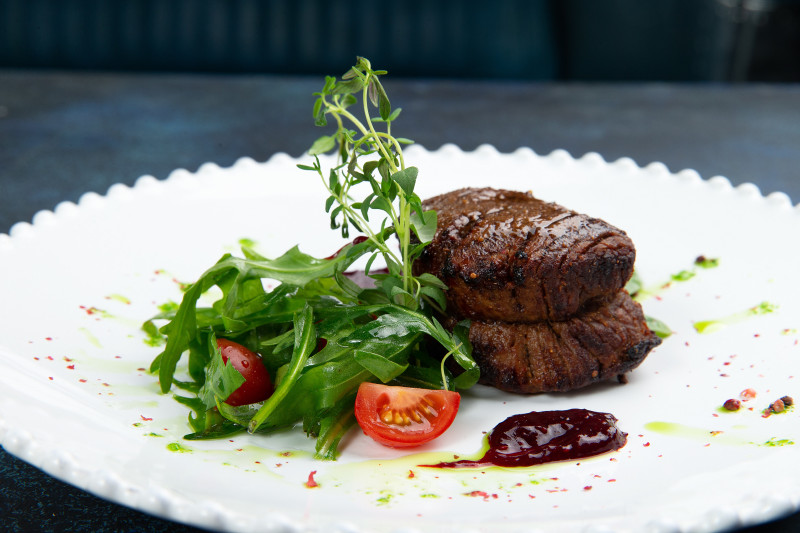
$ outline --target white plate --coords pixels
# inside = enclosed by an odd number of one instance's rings
[[[565,395],[514,396],[479,387],[466,394],[454,427],[424,452],[475,455],[486,432],[508,415],[536,410],[578,407],[614,413],[630,439],[621,451],[591,459],[517,470],[445,471],[417,467],[427,459],[382,448],[353,430],[337,463],[316,462],[309,456],[314,444],[299,431],[210,442],[180,441],[189,430],[184,408],[158,392],[154,377],[142,371],[159,349],[147,345],[137,325],[157,311],[158,304],[181,297],[177,281],[191,281],[244,237],[255,240],[263,254],[275,256],[298,242],[306,252],[325,256],[340,246],[342,239],[328,228],[322,187],[287,155],[277,155],[264,165],[243,159],[227,170],[208,163],[193,174],[179,169],[163,182],[144,176],[131,188],[115,184],[104,197],[92,193],[13,227],[9,236],[0,235],[0,324],[0,442],[8,451],[59,478],[110,500],[167,518],[214,529],[237,531],[711,531],[760,522],[794,511],[800,504],[797,410],[763,418],[760,411],[782,395],[798,396],[800,291],[797,279],[800,215],[784,194],[764,198],[752,184],[733,188],[725,178],[700,179],[693,170],[671,175],[661,163],[639,168],[628,158],[607,164],[595,153],[576,160],[563,151],[540,157],[527,149],[503,155],[487,145],[467,154],[450,145],[432,153],[412,146],[406,157],[421,169],[418,191],[422,197],[471,184],[533,190],[537,196],[601,218],[628,231],[638,248],[637,268],[648,287],[692,266],[696,255],[720,258],[719,268],[704,270],[644,302],[645,312],[666,322],[675,332],[631,375],[628,385],[607,385]],[[776,312],[742,319],[715,333],[697,334],[692,322],[734,315],[762,302],[778,305]],[[737,413],[720,413],[721,404],[749,387],[758,394]],[[312,470],[319,488],[304,486]]]

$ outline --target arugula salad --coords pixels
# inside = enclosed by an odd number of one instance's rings
[[[393,136],[392,127],[402,109],[392,107],[380,78],[387,72],[373,69],[368,59],[360,58],[341,78],[327,77],[312,106],[316,126],[336,125],[335,133],[319,137],[309,149],[310,164],[297,167],[317,177],[329,195],[323,207],[329,215],[331,228],[352,241],[326,259],[311,257],[295,246],[276,259],[266,258],[244,245],[241,257],[226,254],[185,290],[180,306],[146,321],[145,328],[158,331],[167,338],[165,348],[152,362],[150,372],[157,373],[162,393],[177,389],[174,399],[190,408],[189,421],[193,430],[185,439],[223,438],[242,431],[263,434],[299,425],[315,440],[316,457],[335,460],[340,439],[355,423],[379,442],[392,446],[409,446],[430,440],[445,430],[455,416],[461,391],[470,387],[480,378],[467,336],[468,324],[463,322],[449,332],[434,316],[445,309],[444,284],[430,273],[413,277],[411,265],[436,233],[436,212],[423,210],[421,201],[414,191],[419,169],[406,163],[402,149],[410,140]],[[365,289],[350,278],[347,271],[359,258],[366,258],[365,274],[375,282]],[[200,297],[215,286],[222,296],[209,307],[200,306]],[[335,152],[335,165],[323,169],[321,155]],[[451,357],[457,363],[455,375],[443,362]],[[177,379],[179,364],[189,379]],[[277,282],[275,289],[265,290],[266,284]]]

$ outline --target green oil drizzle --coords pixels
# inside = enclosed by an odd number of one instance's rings
[[[725,433],[721,431],[705,429],[672,422],[659,421],[655,421],[645,424],[645,429],[660,434],[692,440],[730,445],[752,445],[753,441],[738,436]]]
[[[729,325],[737,323],[752,317],[772,313],[778,309],[777,305],[765,301],[744,311],[738,312],[722,318],[694,322],[693,326],[698,333],[703,334],[711,333],[720,330]]]
[[[107,299],[122,303],[127,305],[131,305],[131,300],[128,298],[122,295],[118,294],[113,294],[106,296]]]
[[[169,451],[181,453],[191,453],[193,450],[177,442],[172,442],[166,446]]]
[[[86,338],[89,343],[98,348],[102,348],[102,345],[97,337],[92,334],[87,328],[81,327],[77,329],[86,337]]]
[[[383,492],[381,497],[377,498],[376,501],[377,504],[382,506],[387,505],[390,503],[394,496],[394,494],[390,493]]]
[[[696,274],[696,272],[692,270],[683,270],[679,272],[670,276],[671,281],[675,281],[679,282],[686,281],[693,278]]]
[[[689,269],[684,269],[670,275],[668,280],[652,286],[644,287],[642,282],[636,273],[627,284],[626,288],[636,301],[641,302],[649,298],[657,296],[669,289],[676,283],[686,282],[694,278],[700,270],[715,268],[719,266],[719,258],[707,258],[704,256],[700,256],[695,259],[694,265]]]
[[[791,440],[784,438],[785,439],[772,438],[763,443],[755,442],[750,438],[746,438],[742,435],[737,435],[726,432],[710,430],[676,423],[661,421],[654,421],[644,425],[647,430],[664,435],[709,443],[712,442],[726,445],[743,446],[761,446],[774,447],[792,445],[796,444]]]
[[[791,445],[795,444],[793,440],[787,439],[778,439],[774,437],[764,443],[763,446],[772,447],[779,447]]]

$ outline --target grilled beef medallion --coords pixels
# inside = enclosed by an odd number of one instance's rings
[[[619,376],[635,368],[661,340],[647,326],[641,307],[623,288],[634,271],[635,247],[625,232],[599,220],[535,198],[529,193],[484,188],[456,190],[424,201],[423,207],[438,211],[438,228],[433,240],[413,266],[415,275],[428,271],[448,285],[445,324],[451,327],[464,317],[472,320],[469,332],[474,357],[481,371],[481,382],[506,391],[526,393],[569,391]]]
[[[447,284],[448,311],[465,318],[511,322],[534,322],[544,320],[563,320],[573,315],[589,300],[614,293],[625,285],[633,271],[636,250],[626,233],[602,221],[535,198],[530,193],[484,188],[456,190],[427,200],[422,204],[426,210],[435,209],[438,215],[438,229],[434,239],[414,265],[415,274],[430,272]]]
[[[598,382],[613,379],[631,370],[640,364],[652,348],[660,344],[661,339],[648,329],[639,303],[633,301],[626,291],[621,290],[607,301],[594,301],[578,314],[564,321],[543,321],[535,323],[513,323],[490,321],[471,321],[469,337],[473,347],[473,356],[481,371],[481,382],[505,391],[525,393],[554,392],[574,390]]]

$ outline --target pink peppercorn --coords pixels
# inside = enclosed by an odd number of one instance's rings
[[[735,399],[727,399],[723,405],[724,408],[729,411],[737,411],[739,410],[741,406],[741,402],[739,400]]]
[[[785,410],[785,406],[784,402],[780,399],[778,399],[770,405],[770,410],[774,413],[780,413],[784,411]]]
[[[754,399],[757,395],[755,390],[753,389],[749,388],[744,390],[740,393],[740,398],[741,398],[746,401],[752,399]]]

